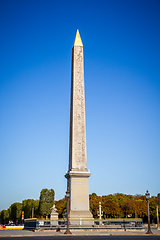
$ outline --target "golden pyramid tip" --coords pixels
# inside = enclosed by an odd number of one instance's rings
[[[84,46],[83,45],[79,32],[78,28],[76,34],[76,35],[74,43],[74,45],[80,46]]]

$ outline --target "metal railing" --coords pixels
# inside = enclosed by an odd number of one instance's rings
[[[71,219],[72,225],[70,222],[70,228],[73,229],[125,229],[123,230],[130,229],[142,229],[142,219],[136,218],[116,218],[111,218],[109,219],[100,219],[102,220],[96,219],[92,220],[93,225],[89,224],[87,224],[87,220],[90,224],[91,220],[90,219],[86,219],[82,221],[79,219]],[[67,225],[67,223],[66,219],[51,220],[49,219],[46,220],[42,219],[30,218],[32,219],[25,219],[24,222],[24,228],[32,230],[33,229],[53,229],[53,230],[58,228],[61,229],[65,229]],[[85,221],[85,224],[83,224],[83,221]]]

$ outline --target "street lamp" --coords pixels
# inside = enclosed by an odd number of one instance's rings
[[[69,200],[70,194],[69,187],[66,192],[67,202],[67,229],[64,234],[72,234],[69,229]]]
[[[101,202],[99,202],[99,211],[97,211],[98,217],[99,215],[99,221],[100,219],[99,223],[101,226],[101,218],[103,215],[103,211],[101,211]]]
[[[150,228],[150,219],[149,206],[149,202],[150,194],[147,189],[145,196],[146,194],[147,204],[148,218],[148,230],[146,234],[153,234]]]

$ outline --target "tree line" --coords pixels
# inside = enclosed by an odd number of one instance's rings
[[[42,218],[46,218],[51,212],[51,207],[53,207],[55,193],[53,189],[47,190],[49,189],[42,189],[40,193],[40,196],[39,200],[29,199],[23,200],[22,203],[16,202],[11,205],[7,210],[2,210],[0,213],[0,222],[3,224],[7,223],[10,221],[12,221],[18,224],[22,222],[22,211],[24,211],[24,217],[25,219],[33,217]]]
[[[90,210],[93,215],[94,219],[98,218],[99,204],[100,201],[101,203],[101,208],[103,212],[103,217],[101,217],[105,219],[110,218],[142,218],[143,222],[147,222],[148,215],[147,214],[147,209],[146,196],[144,195],[134,195],[136,196],[119,193],[106,195],[104,196],[97,196],[96,192],[91,194],[89,196]],[[158,205],[159,217],[160,215],[160,193],[158,193],[156,197],[152,196],[149,201],[151,203],[149,204],[150,212],[151,222],[156,222],[156,208]],[[58,201],[55,201],[55,205],[60,218],[62,218],[64,214],[66,211],[66,198],[65,198]]]
[[[130,218],[128,217],[136,218],[142,218],[143,222],[147,222],[147,210],[146,195],[130,195],[119,193],[102,196],[97,196],[97,193],[93,193],[89,196],[90,210],[94,218],[98,218],[99,202],[101,202],[102,209],[103,213],[103,219],[112,218]],[[32,208],[34,211],[34,215],[33,217],[42,218],[50,217],[51,207],[55,204],[58,213],[58,217],[62,219],[66,211],[66,197],[57,201],[54,200],[55,193],[53,189],[47,190],[49,189],[42,189],[39,200],[30,199],[24,200],[20,203],[17,202],[12,204],[7,210],[2,210],[0,213],[0,217],[1,223],[5,223],[11,220],[15,222],[21,222],[22,216],[22,211],[24,211],[24,219],[32,217]],[[156,222],[156,207],[158,206],[160,216],[160,193],[158,193],[157,196],[152,196],[149,201],[150,201],[150,212],[151,222]]]
[[[97,219],[97,212],[99,209],[99,202],[101,202],[102,209],[103,213],[103,218],[125,218],[129,217],[134,218],[142,218],[144,222],[147,221],[147,209],[146,196],[144,195],[138,195],[132,196],[134,195],[128,195],[120,193],[112,194],[105,196],[97,196],[94,192],[93,194],[89,196],[90,204],[90,209],[95,219],[96,217]],[[160,215],[160,192],[156,197],[152,196],[149,201],[149,204],[151,221],[155,221],[156,219],[156,208],[158,205],[159,213]]]

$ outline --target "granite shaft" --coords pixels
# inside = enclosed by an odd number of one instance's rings
[[[93,225],[93,217],[89,209],[89,194],[88,179],[91,174],[90,173],[87,168],[86,140],[86,135],[85,112],[85,103],[84,80],[84,71],[83,50],[83,46],[78,29],[77,32],[73,48],[72,49],[72,58],[71,81],[71,93],[70,116],[70,132],[69,155],[69,164],[68,171],[65,176],[67,179],[67,187],[70,192],[70,224],[75,225],[79,224],[82,225]]]

